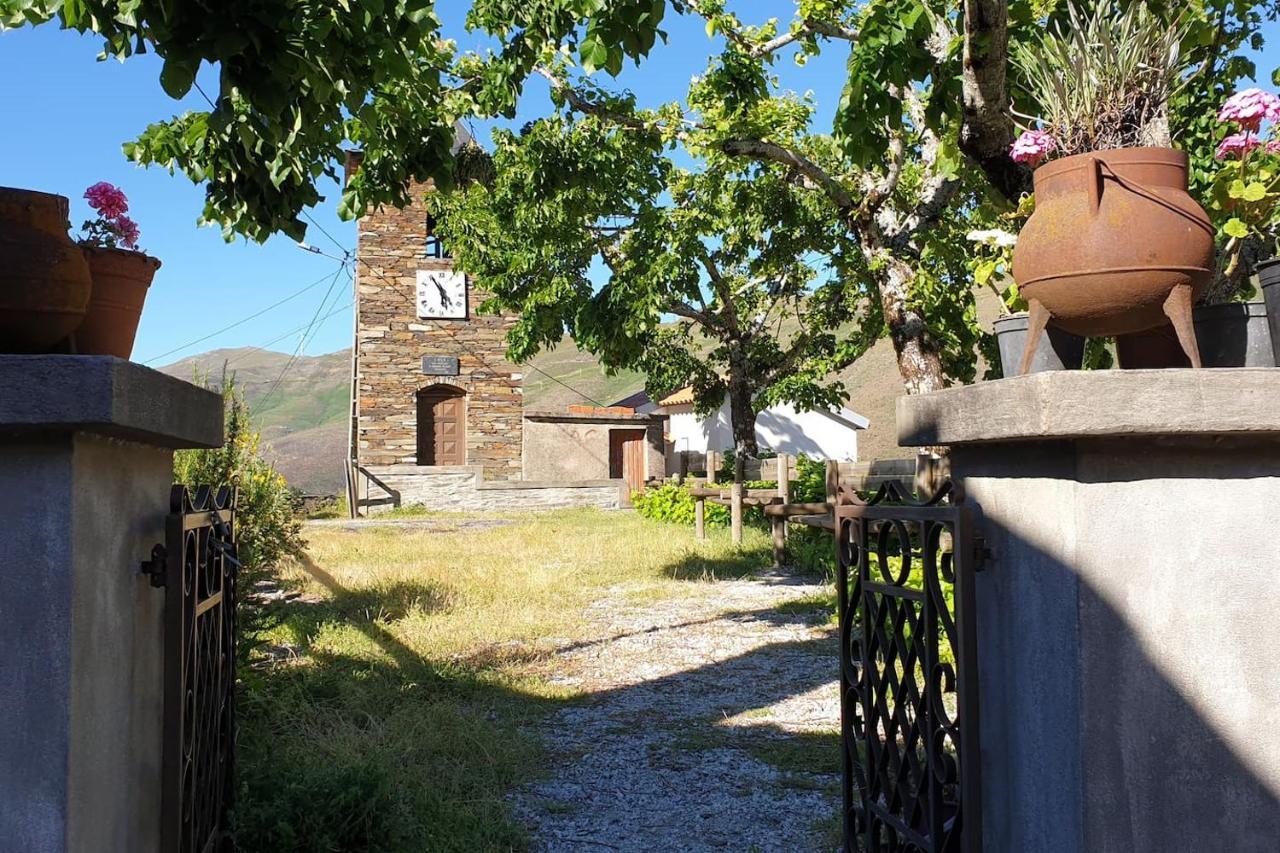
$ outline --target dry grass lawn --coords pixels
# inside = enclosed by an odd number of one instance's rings
[[[526,840],[508,815],[503,798],[513,787],[534,778],[543,766],[536,734],[540,718],[575,697],[531,674],[556,639],[575,638],[586,606],[608,593],[643,600],[714,594],[715,579],[747,576],[770,562],[764,534],[750,529],[744,549],[734,549],[721,529],[699,544],[690,529],[650,522],[629,513],[568,511],[513,519],[504,526],[469,529],[463,519],[435,518],[435,529],[414,531],[389,526],[308,528],[306,558],[281,568],[281,584],[303,595],[276,608],[238,697],[241,723],[236,821],[238,846],[244,851],[448,851],[521,850]]]

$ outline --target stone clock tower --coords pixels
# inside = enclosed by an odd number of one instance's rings
[[[356,338],[353,356],[352,459],[357,467],[379,477],[440,476],[477,471],[481,480],[496,481],[521,478],[522,373],[505,359],[505,336],[514,318],[477,314],[477,307],[488,297],[457,271],[438,240],[431,236],[425,200],[429,185],[413,187],[411,204],[402,209],[382,208],[359,220],[356,268]]]

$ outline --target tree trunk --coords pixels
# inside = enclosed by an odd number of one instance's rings
[[[929,334],[924,317],[908,304],[909,287],[914,275],[912,267],[905,261],[885,253],[881,255],[884,270],[879,275],[881,305],[886,325],[896,353],[899,368],[907,394],[914,395],[937,391],[945,387],[945,379],[940,356],[936,344]]]
[[[734,545],[742,542],[743,488],[747,458],[758,456],[758,448],[755,437],[756,410],[751,385],[745,377],[745,369],[733,370],[732,363],[729,384],[730,417],[735,451],[733,484],[731,488],[731,538]],[[736,361],[731,355],[731,362]]]
[[[960,141],[961,148],[982,170],[995,189],[1013,202],[1030,189],[1030,170],[1014,162],[1009,156],[1009,148],[1015,136],[1015,128],[1009,108],[1006,74],[1008,60],[1007,3],[1003,0],[964,0],[964,41],[962,79],[964,110]]]

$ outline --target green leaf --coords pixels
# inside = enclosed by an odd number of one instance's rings
[[[598,69],[606,66],[609,61],[609,48],[598,36],[588,35],[579,46],[579,53],[582,66],[587,73],[591,73]]]
[[[1228,187],[1228,194],[1231,199],[1240,199],[1245,197],[1246,187],[1243,181],[1237,178],[1230,183]]]
[[[160,83],[166,94],[175,99],[180,99],[186,96],[193,85],[198,67],[198,63],[192,63],[185,58],[170,57],[166,59],[160,75]]]
[[[997,260],[986,260],[979,264],[975,270],[974,275],[976,282],[980,285],[986,285],[990,280],[997,268],[998,264]]]
[[[1256,181],[1250,183],[1245,187],[1243,197],[1247,201],[1259,201],[1266,197],[1267,192],[1264,184]]]
[[[1240,219],[1233,217],[1225,224],[1223,229],[1226,234],[1232,237],[1242,239],[1248,236],[1249,232],[1249,228]]]

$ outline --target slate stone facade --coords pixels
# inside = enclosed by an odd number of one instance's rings
[[[468,318],[464,320],[419,320],[416,309],[416,286],[418,270],[452,269],[452,261],[428,257],[426,196],[430,185],[419,185],[412,193],[413,203],[403,209],[383,208],[364,216],[359,222],[357,252],[357,420],[358,464],[367,467],[417,463],[417,391],[439,382],[460,387],[466,394],[466,465],[481,467],[484,480],[512,480],[521,478],[522,415],[523,389],[521,371],[505,359],[505,336],[515,317],[478,315],[476,309],[488,296],[468,284]],[[423,375],[423,356],[457,356],[460,374],[455,377]]]

